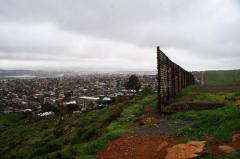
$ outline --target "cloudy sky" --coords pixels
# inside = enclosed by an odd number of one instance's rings
[[[188,70],[225,69],[235,69],[240,68],[240,0],[131,0],[18,0],[0,0],[0,69],[48,69],[52,70],[56,69],[81,70],[79,69],[100,70],[104,69],[111,70],[155,70],[156,66],[156,46],[160,44],[160,47],[172,60]]]

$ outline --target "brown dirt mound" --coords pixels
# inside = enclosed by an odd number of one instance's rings
[[[239,152],[240,148],[240,132],[236,130],[233,134],[232,142],[228,143],[225,143],[216,139],[217,138],[207,136],[204,141],[190,141],[185,144],[177,144],[181,140],[177,139],[172,139],[165,137],[157,137],[135,136],[126,136],[112,142],[101,152],[96,156],[96,159],[188,159],[197,157],[207,153],[218,156],[225,156],[238,155],[240,158],[240,154],[235,152]]]
[[[132,136],[126,136],[114,141],[107,146],[99,155],[97,155],[96,159],[162,159],[166,156],[167,152],[167,148],[171,147],[176,144],[175,142],[168,138],[158,137],[152,137]]]

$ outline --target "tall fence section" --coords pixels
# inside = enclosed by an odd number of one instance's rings
[[[158,81],[158,106],[159,112],[164,112],[164,106],[166,106],[171,98],[175,96],[181,89],[187,86],[194,84],[194,76],[189,72],[185,70],[181,67],[173,62],[161,51],[159,45],[157,48],[157,65],[158,73],[157,77]]]

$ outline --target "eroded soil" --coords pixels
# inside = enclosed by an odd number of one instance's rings
[[[203,155],[210,154],[218,156],[239,156],[240,159],[239,149],[240,151],[240,132],[233,132],[232,143],[225,143],[218,140],[212,137],[207,137],[202,141],[189,141],[186,143],[181,143],[183,140],[180,138],[172,138],[168,135],[171,135],[181,128],[192,124],[191,122],[181,121],[176,121],[164,119],[164,117],[157,115],[152,111],[150,106],[146,106],[143,112],[143,115],[139,117],[139,125],[133,128],[133,133],[131,133],[127,136],[122,137],[112,142],[101,152],[96,156],[96,159],[184,159],[195,158]]]

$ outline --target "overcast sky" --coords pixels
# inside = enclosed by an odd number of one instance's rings
[[[82,69],[133,70],[156,70],[156,46],[158,45],[172,60],[188,70],[231,69],[235,69],[240,68],[240,0],[127,0],[0,0],[0,69],[67,69],[78,70]]]

